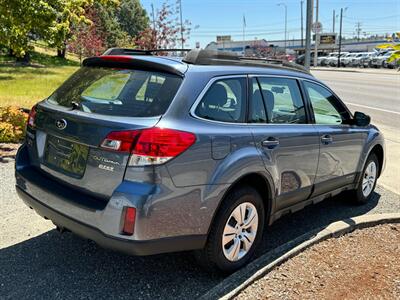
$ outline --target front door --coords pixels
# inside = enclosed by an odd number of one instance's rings
[[[249,121],[256,145],[260,153],[266,168],[275,180],[276,209],[278,210],[295,204],[309,197],[311,193],[317,168],[319,152],[319,140],[318,133],[312,124],[308,123],[304,104],[297,79],[274,77],[261,77],[249,79],[250,84],[249,99]]]
[[[357,168],[360,160],[362,149],[368,133],[366,129],[351,125],[349,121],[351,117],[347,109],[335,95],[326,88],[319,84],[307,81],[304,81],[305,90],[311,104],[315,127],[319,134],[321,148],[320,151],[319,162],[315,182],[314,196],[342,187],[355,181]]]

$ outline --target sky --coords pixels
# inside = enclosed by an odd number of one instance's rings
[[[284,22],[285,10],[283,6],[278,6],[279,2],[287,5],[287,19],[288,39],[301,38],[301,17],[300,0],[195,0],[182,0],[183,19],[188,19],[192,24],[192,28],[197,27],[197,29],[193,29],[190,38],[185,46],[190,48],[195,46],[196,42],[200,42],[200,47],[204,48],[208,43],[215,40],[217,35],[231,35],[233,40],[243,40],[243,14],[246,21],[245,35],[246,39],[264,39],[268,41],[284,39]],[[319,0],[319,20],[322,24],[324,32],[332,32],[333,22],[333,9],[337,14],[335,32],[339,32],[339,16],[341,8],[347,8],[343,20],[343,32],[345,36],[354,36],[357,22],[360,22],[361,35],[380,34],[389,33],[400,31],[400,0],[345,0]],[[150,15],[152,3],[156,11],[164,1],[149,0],[141,0],[142,4]],[[304,27],[305,24],[306,0],[303,5],[304,13]],[[169,3],[175,5],[176,0],[169,0]]]

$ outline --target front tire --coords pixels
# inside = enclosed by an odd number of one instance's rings
[[[353,191],[352,195],[355,203],[358,204],[365,204],[372,198],[374,190],[376,186],[378,175],[379,166],[379,162],[376,155],[373,153],[368,157],[361,175],[357,188]]]
[[[195,253],[198,262],[205,268],[210,271],[217,270],[228,273],[231,273],[247,264],[253,257],[255,251],[261,242],[265,217],[264,204],[262,199],[258,192],[253,188],[249,186],[243,186],[234,189],[227,195],[217,213],[209,235],[207,243],[204,249]]]

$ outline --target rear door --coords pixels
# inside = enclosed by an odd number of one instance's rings
[[[35,125],[28,127],[27,138],[31,163],[56,180],[75,188],[102,198],[108,198],[123,179],[129,156],[129,151],[115,151],[108,145],[100,146],[110,132],[126,130],[133,130],[155,126],[168,107],[183,79],[179,76],[160,72],[115,68],[84,67],[67,80],[64,84],[47,99],[39,104],[36,108]]]
[[[311,193],[317,168],[319,152],[319,141],[318,134],[312,124],[308,124],[305,107],[297,80],[292,78],[276,77],[251,77],[249,81],[250,95],[249,123],[257,146],[263,159],[265,166],[275,180],[277,209],[281,209],[295,204],[309,197]]]
[[[368,133],[366,128],[361,128],[350,124],[351,115],[339,99],[329,90],[325,87],[315,82],[307,81],[302,81],[305,87],[305,91],[311,104],[312,114],[319,136],[321,148],[320,152],[318,169],[315,182],[315,188],[314,195],[316,196],[354,182],[356,174],[357,167],[359,163],[362,149]]]

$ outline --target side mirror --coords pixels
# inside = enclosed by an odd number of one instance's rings
[[[365,114],[361,112],[356,111],[354,114],[354,124],[358,126],[364,127],[370,124],[371,119],[370,116]]]

